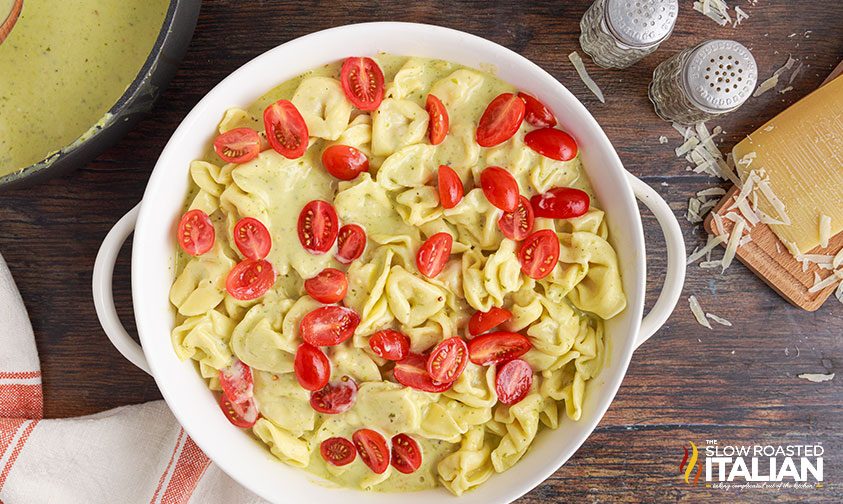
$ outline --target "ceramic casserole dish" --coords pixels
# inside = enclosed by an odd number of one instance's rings
[[[617,392],[635,348],[655,333],[667,319],[679,298],[685,274],[685,251],[681,231],[672,211],[654,190],[624,170],[618,155],[601,128],[577,98],[547,72],[518,54],[485,39],[458,31],[430,25],[386,22],[343,26],[301,37],[270,50],[241,67],[210,91],[180,124],[160,156],[140,204],[122,218],[105,239],[95,264],[93,288],[98,315],[110,340],[124,356],[153,377],[178,421],[207,455],[230,476],[260,496],[274,502],[343,502],[347,504],[394,503],[395,494],[369,493],[343,488],[329,488],[308,473],[281,463],[247,433],[232,426],[219,411],[219,406],[191,361],[179,361],[169,336],[174,324],[174,311],[167,297],[173,280],[176,249],[175,227],[182,212],[189,181],[186,167],[204,152],[220,118],[228,107],[248,105],[270,88],[309,69],[352,56],[370,56],[382,52],[450,60],[469,67],[493,69],[497,76],[529,94],[540,97],[560,120],[560,126],[576,138],[589,179],[607,217],[614,247],[618,253],[628,308],[606,323],[607,353],[603,371],[589,383],[581,421],[562,420],[559,429],[541,431],[532,447],[518,464],[458,499],[441,488],[400,495],[404,504],[417,504],[445,498],[464,504],[484,504],[512,501],[532,489],[564,464],[594,430]],[[644,235],[636,198],[653,211],[666,237],[668,270],[663,290],[649,315],[643,317],[645,286],[647,278]],[[111,282],[115,260],[122,243],[134,231],[132,262],[133,305],[141,346],[130,337],[120,323],[114,305]]]

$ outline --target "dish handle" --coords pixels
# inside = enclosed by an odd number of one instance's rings
[[[112,284],[113,272],[117,257],[122,245],[134,229],[139,209],[139,205],[128,212],[114,225],[105,238],[96,257],[93,274],[92,289],[97,316],[109,340],[121,354],[136,366],[149,374],[150,370],[141,347],[128,333],[120,321],[114,304]],[[656,302],[648,314],[643,318],[639,332],[636,348],[650,338],[668,319],[677,303],[682,291],[686,270],[685,258],[686,254],[682,232],[678,222],[667,204],[654,189],[633,175],[628,174],[629,182],[636,197],[654,214],[662,229],[667,245],[667,272],[662,290]]]
[[[133,364],[147,373],[151,374],[149,367],[141,347],[128,333],[120,321],[114,304],[112,282],[113,272],[118,254],[124,242],[134,230],[140,206],[139,204],[127,213],[114,225],[105,238],[98,252],[95,262],[93,273],[92,287],[94,302],[98,318],[104,331],[111,342],[120,353]]]
[[[655,216],[662,230],[667,246],[667,269],[664,284],[656,302],[648,314],[643,318],[636,343],[636,348],[646,341],[662,327],[672,313],[681,295],[686,273],[686,252],[682,232],[678,222],[672,211],[664,199],[651,187],[633,175],[627,173],[628,179],[636,198],[644,204]]]

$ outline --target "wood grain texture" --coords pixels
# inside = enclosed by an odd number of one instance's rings
[[[735,257],[757,275],[768,285],[793,305],[808,311],[817,311],[837,289],[837,283],[819,291],[811,293],[810,289],[814,284],[815,273],[825,277],[828,273],[812,263],[806,268],[790,254],[786,247],[767,224],[759,223],[748,231],[753,241],[737,249]],[[733,185],[704,220],[704,228],[711,234],[717,234],[713,226],[713,214],[719,214],[723,219],[723,226],[729,234],[733,226],[732,222],[725,218],[740,189]],[[817,247],[807,253],[814,254],[827,254],[836,255],[843,247],[843,231],[830,239],[827,247]],[[821,87],[843,73],[842,61],[823,82]]]
[[[655,116],[645,93],[654,67],[665,58],[711,37],[733,38],[749,46],[758,60],[760,76],[767,78],[791,53],[809,63],[794,83],[795,90],[787,94],[766,93],[718,123],[726,130],[722,147],[727,148],[821,83],[843,55],[843,3],[833,0],[761,0],[755,7],[739,2],[750,15],[739,30],[720,26],[690,9],[690,1],[683,0],[678,27],[658,52],[623,72],[600,69],[584,58],[591,74],[607,95],[606,105],[594,99],[581,82],[565,56],[578,48],[579,20],[591,2],[586,0],[521,2],[457,1],[377,2],[205,1],[193,42],[179,72],[152,113],[119,144],[76,173],[34,188],[0,194],[0,250],[9,264],[31,316],[42,361],[48,418],[81,415],[161,397],[152,379],[125,361],[110,345],[96,320],[90,290],[92,264],[99,244],[113,223],[139,201],[157,156],[180,121],[204,94],[237,67],[272,47],[311,32],[348,23],[377,20],[395,20],[439,24],[480,35],[516,51],[543,67],[578,96],[602,125],[628,170],[656,188],[679,217],[689,249],[704,242],[704,232],[683,219],[688,198],[701,189],[719,184],[717,180],[688,172],[672,151],[680,140],[673,129]],[[518,502],[528,504],[551,502],[840,502],[843,476],[843,355],[843,306],[833,303],[812,314],[788,305],[749,271],[738,264],[721,274],[691,266],[683,295],[696,294],[705,309],[731,320],[735,326],[706,329],[695,323],[684,298],[664,328],[634,354],[622,388],[594,434],[557,474]],[[677,471],[684,443],[709,439],[731,442],[780,443],[821,442],[825,448],[825,488],[812,490],[728,492],[684,485]],[[665,270],[665,246],[654,217],[643,211],[648,261],[648,307],[656,300]],[[128,329],[132,333],[128,243],[118,261],[114,279],[115,298]],[[796,377],[799,373],[839,373],[833,381],[817,384]],[[667,146],[659,144],[661,134],[672,140]]]

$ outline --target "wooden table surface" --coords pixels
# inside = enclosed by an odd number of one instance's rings
[[[792,54],[806,65],[788,94],[772,92],[750,100],[737,113],[715,122],[725,128],[723,147],[727,148],[818,85],[843,56],[843,2],[832,0],[769,0],[737,2],[750,16],[739,29],[721,26],[691,10],[690,0],[682,0],[680,17],[674,35],[655,53],[625,72],[599,69],[586,57],[587,66],[608,97],[604,105],[593,97],[577,77],[566,55],[578,47],[579,21],[590,1],[495,2],[481,1],[356,2],[332,1],[309,7],[298,1],[230,1],[206,1],[188,55],[152,113],[115,147],[75,173],[37,187],[0,194],[0,248],[18,284],[32,320],[42,363],[47,417],[75,416],[160,398],[153,380],[124,360],[108,342],[96,319],[90,288],[92,264],[101,241],[114,222],[139,201],[156,158],[174,129],[199,99],[231,71],[270,48],[307,33],[349,23],[378,20],[396,20],[438,24],[480,35],[522,54],[547,70],[579,97],[604,128],[628,170],[653,186],[669,201],[681,223],[689,250],[704,240],[703,232],[683,219],[689,196],[718,181],[685,171],[686,163],[673,155],[679,139],[671,127],[656,117],[645,93],[654,66],[672,54],[710,38],[733,38],[751,47],[764,80]],[[843,355],[843,307],[832,298],[818,313],[803,312],[787,304],[739,263],[722,274],[690,266],[683,298],[665,327],[635,353],[624,382],[607,415],[572,460],[520,502],[633,501],[840,501],[843,497]],[[683,445],[710,439],[726,443],[822,443],[825,449],[825,486],[819,489],[739,492],[686,486],[677,473]],[[648,307],[658,294],[664,271],[664,244],[654,218],[644,210],[649,272]],[[129,244],[122,253],[115,272],[115,297],[130,333],[134,328],[130,299]],[[735,326],[704,329],[694,321],[685,298],[695,293],[705,309],[731,320]],[[838,373],[833,381],[817,384],[796,377],[802,373]],[[659,144],[661,134],[672,140],[667,146]]]

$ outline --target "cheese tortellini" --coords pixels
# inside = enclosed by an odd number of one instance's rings
[[[179,252],[170,298],[177,319],[171,337],[178,358],[193,360],[213,391],[226,387],[221,372],[240,362],[250,369],[253,385],[251,392],[260,415],[249,430],[277,459],[343,486],[376,491],[411,491],[441,486],[459,496],[521,461],[541,428],[559,428],[588,414],[588,382],[600,373],[605,352],[604,322],[626,308],[621,273],[605,217],[593,195],[590,211],[576,219],[536,219],[535,229],[551,229],[560,240],[560,259],[548,276],[537,281],[522,272],[518,243],[504,236],[498,223],[504,213],[489,202],[479,184],[479,173],[488,166],[501,166],[513,175],[526,198],[562,185],[592,192],[579,157],[566,162],[546,158],[526,147],[523,136],[534,128],[525,122],[511,139],[486,149],[476,143],[477,124],[486,106],[495,96],[515,89],[492,75],[445,61],[377,55],[386,79],[383,99],[375,110],[360,111],[347,99],[340,81],[340,63],[324,66],[274,88],[253,105],[229,110],[217,126],[220,133],[244,127],[262,130],[262,109],[279,98],[291,101],[306,122],[310,145],[303,156],[292,160],[269,148],[242,164],[223,164],[212,150],[188,167],[192,188],[184,207],[208,214],[217,239],[209,251],[196,257]],[[371,335],[386,328],[406,334],[412,354],[425,354],[449,337],[469,338],[468,322],[474,312],[504,307],[513,316],[495,330],[520,333],[532,346],[521,358],[531,367],[534,379],[527,395],[514,404],[502,404],[496,387],[497,367],[469,363],[445,392],[427,392],[402,385],[396,379],[394,365],[370,348]],[[355,380],[356,398],[348,410],[334,415],[317,412],[295,372],[304,316],[324,305],[306,293],[303,283],[328,267],[343,270],[349,285],[342,303],[361,318],[351,338],[323,350],[331,365],[330,380]],[[350,439],[355,431],[365,427],[390,437],[406,433],[420,444],[422,465],[410,475],[390,467],[376,475],[359,459],[340,467],[326,462],[320,454],[320,443],[335,436]],[[273,243],[267,257],[277,276],[271,289],[255,300],[237,300],[226,290],[229,271],[246,257],[235,243],[235,224],[246,216],[258,219],[269,231]],[[324,255],[307,252],[300,244],[297,228],[301,208],[312,200],[323,200],[334,207],[340,225],[354,223],[365,229],[366,243],[361,256],[349,263],[339,261],[336,242]],[[368,158],[368,169],[351,180],[334,179],[322,164],[322,153],[334,144],[354,147]],[[421,274],[415,261],[420,245],[437,232],[453,237],[452,253],[441,272],[431,279]],[[445,209],[439,199],[436,171],[444,163],[454,169],[464,185],[464,196],[454,207]],[[424,106],[429,93],[441,99],[451,124],[444,141],[434,146],[428,141],[429,115]]]

